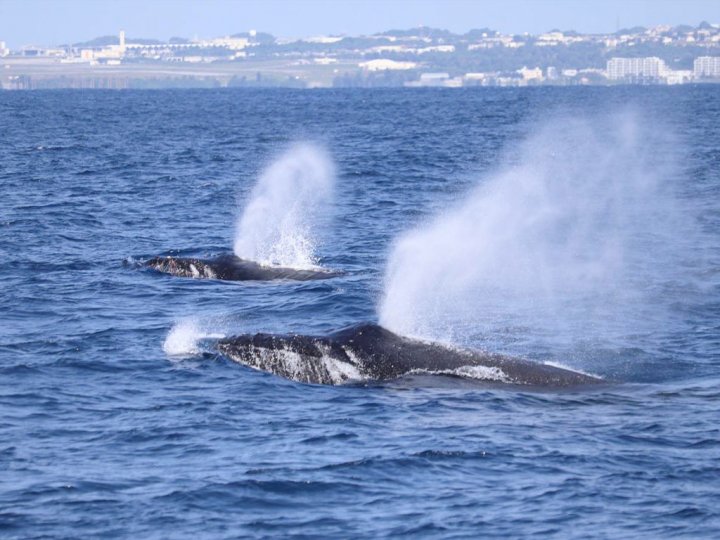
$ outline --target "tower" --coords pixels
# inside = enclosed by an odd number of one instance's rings
[[[126,47],[125,44],[125,32],[126,31],[122,30],[119,33],[119,49],[120,53],[124,55]]]

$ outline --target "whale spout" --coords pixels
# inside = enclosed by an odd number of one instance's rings
[[[298,382],[335,385],[353,381],[378,381],[394,379],[407,374],[418,373],[464,376],[490,382],[547,387],[564,387],[590,385],[605,382],[600,378],[570,370],[503,355],[451,348],[437,343],[429,343],[399,336],[376,324],[364,324],[346,328],[326,336],[252,334],[223,338],[216,345],[218,351],[227,358],[252,368],[275,374]]]
[[[338,276],[341,272],[321,269],[299,269],[276,266],[266,266],[253,261],[246,260],[230,254],[225,254],[217,257],[208,259],[185,257],[175,257],[169,256],[152,258],[144,263],[145,267],[158,272],[180,277],[203,279],[212,279],[232,281],[291,280],[297,280],[302,281],[326,279]]]

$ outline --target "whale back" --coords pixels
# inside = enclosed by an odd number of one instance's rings
[[[214,279],[232,281],[296,280],[303,281],[331,278],[337,276],[338,272],[319,269],[299,269],[275,266],[266,266],[253,261],[242,259],[232,254],[224,254],[217,257],[208,259],[185,257],[155,257],[145,262],[144,266],[156,271],[174,276],[201,279]]]
[[[301,382],[324,384],[339,384],[352,380],[388,380],[410,373],[423,373],[465,376],[488,381],[524,385],[560,387],[594,384],[602,381],[598,378],[569,370],[502,355],[456,349],[435,343],[429,343],[399,336],[377,325],[365,324],[346,328],[325,337],[317,336],[259,334],[238,336],[219,340],[217,347],[222,354],[245,365]]]

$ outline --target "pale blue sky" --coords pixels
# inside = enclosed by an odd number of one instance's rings
[[[591,33],[616,31],[617,27],[650,26],[661,24],[696,24],[703,20],[720,24],[720,0],[12,0],[0,0],[0,40],[13,47],[31,44],[48,45],[85,40],[101,35],[116,34],[119,29],[125,29],[128,36],[166,39],[172,36],[193,37],[212,37],[254,29],[269,32],[281,37],[302,37],[324,34],[366,34],[394,28],[407,28],[424,25],[464,32],[472,28],[489,27],[505,33],[538,33],[555,28]]]

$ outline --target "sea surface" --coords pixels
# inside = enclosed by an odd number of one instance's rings
[[[720,89],[709,85],[677,87],[365,90],[0,91],[0,538],[223,538],[254,537],[359,538],[398,537],[441,538],[720,538]],[[555,363],[603,376],[609,383],[597,389],[564,390],[493,386],[468,378],[415,374],[394,381],[325,386],[301,384],[231,362],[213,353],[213,339],[242,332],[325,334],[351,324],[379,321],[458,344]],[[340,278],[310,282],[237,283],[177,278],[142,269],[142,261],[160,254],[212,255],[233,251],[237,220],[261,174],[295,143],[309,142],[323,148],[335,166],[334,192],[314,233],[318,265],[345,272]],[[437,259],[451,262],[442,249],[468,255],[459,266],[484,271],[443,281],[430,251],[416,264],[399,256],[393,280],[385,272],[400,237],[425,227],[437,241]],[[457,211],[468,226],[445,230],[434,222]],[[554,226],[533,237],[534,222],[518,227],[525,215]],[[465,295],[467,278],[495,300],[487,310],[477,287]],[[582,248],[566,238],[583,223]],[[444,296],[468,300],[458,310],[443,304]],[[531,193],[551,201],[540,215]],[[498,302],[497,289],[516,291],[507,303]],[[565,179],[562,190],[549,189],[557,172]],[[602,307],[600,286],[613,289]],[[569,310],[547,303],[559,295]],[[483,200],[477,207],[462,207],[475,196]],[[618,197],[600,197],[604,185]],[[405,294],[406,283],[425,284]],[[475,227],[477,214],[490,216]]]

